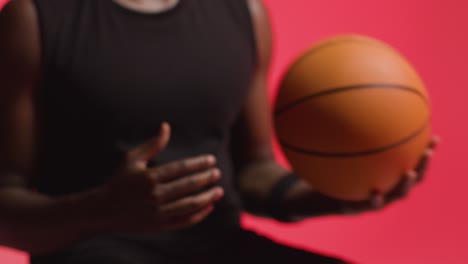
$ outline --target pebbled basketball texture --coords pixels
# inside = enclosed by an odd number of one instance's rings
[[[330,196],[348,200],[358,200],[367,199],[374,190],[387,192],[396,186],[404,172],[415,167],[429,140],[430,132],[430,107],[428,94],[420,77],[410,63],[396,50],[384,42],[364,36],[354,35],[341,35],[321,41],[305,52],[290,65],[281,82],[275,102],[274,119],[275,132],[283,152],[296,173],[308,181],[313,187]]]

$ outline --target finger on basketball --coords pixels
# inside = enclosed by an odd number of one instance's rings
[[[417,172],[418,176],[416,180],[418,182],[422,181],[423,180],[426,173],[429,162],[433,154],[433,149],[430,148],[426,149],[426,150],[416,166],[415,171]]]
[[[384,196],[381,192],[377,191],[373,191],[371,194],[370,201],[370,205],[372,209],[377,210],[382,209],[385,205],[385,200],[386,200]]]
[[[405,173],[399,182],[386,196],[386,202],[389,203],[398,200],[407,196],[412,188],[416,182],[418,175],[416,171],[410,170]]]
[[[441,140],[439,136],[433,136],[430,141],[428,148],[433,150],[439,145]]]

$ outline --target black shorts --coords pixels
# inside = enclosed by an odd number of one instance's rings
[[[317,263],[324,264],[351,263],[337,258],[285,246],[250,231],[240,230],[229,235],[230,238],[208,246],[199,245],[195,250],[186,245],[174,246],[170,249],[152,246],[148,241],[140,241],[121,236],[102,236],[82,242],[66,252],[52,256],[31,259],[31,264],[131,264],[209,264],[213,263],[238,264],[247,264],[251,263],[262,264],[284,264],[291,263],[298,264],[302,263],[311,264]]]

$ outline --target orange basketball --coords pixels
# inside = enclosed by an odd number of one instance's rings
[[[322,41],[308,50],[293,62],[282,80],[275,103],[274,122],[276,135],[282,150],[296,174],[303,178],[322,193],[337,198],[349,200],[358,200],[367,199],[372,191],[377,189],[387,193],[400,181],[404,172],[415,167],[428,143],[430,134],[430,108],[428,96],[421,79],[407,60],[394,49],[383,42],[364,36],[349,35],[336,37]]]

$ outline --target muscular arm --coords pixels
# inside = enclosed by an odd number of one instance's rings
[[[58,249],[94,231],[98,222],[82,221],[85,214],[90,215],[91,208],[86,201],[92,197],[92,193],[66,197],[62,199],[53,199],[33,192],[27,189],[28,179],[34,172],[36,129],[36,114],[33,93],[40,74],[40,43],[36,11],[30,0],[12,0],[0,13],[0,167],[0,244],[37,254],[41,254]]]
[[[272,49],[272,34],[267,11],[260,0],[247,0],[252,14],[257,46],[258,63],[247,101],[235,129],[233,139],[235,161],[239,169],[239,188],[247,210],[252,213],[269,216],[266,210],[266,201],[274,184],[289,172],[276,162],[273,153],[271,141],[271,132],[272,128],[271,113],[267,91],[267,79],[270,65]],[[301,219],[306,216],[327,214],[336,211],[335,202],[313,191],[309,185],[300,180],[289,190],[285,197],[285,207],[288,213],[296,219]]]

